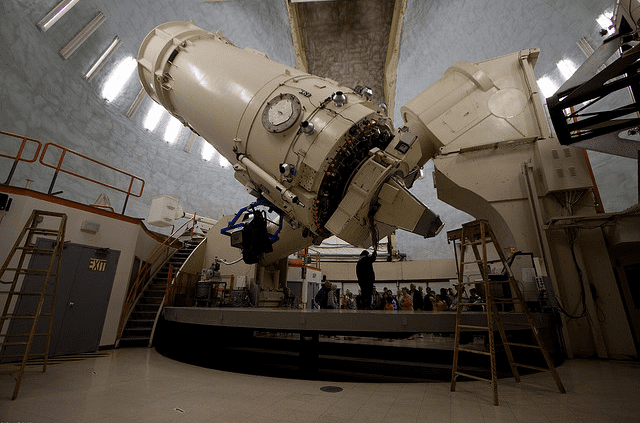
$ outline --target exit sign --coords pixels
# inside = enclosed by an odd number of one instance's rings
[[[103,259],[91,258],[89,262],[89,270],[95,271],[104,272],[106,267],[107,261]]]

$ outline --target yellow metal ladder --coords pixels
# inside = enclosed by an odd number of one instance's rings
[[[43,372],[46,371],[55,304],[55,298],[63,248],[67,217],[65,214],[38,210],[34,210],[25,225],[0,270],[0,296],[6,296],[0,322],[0,359],[3,363],[0,374],[17,374],[12,400],[17,397],[25,368],[29,359],[35,357],[43,357]],[[32,320],[29,333],[11,333],[5,329],[5,323],[15,320]],[[27,276],[39,276],[44,278],[40,292],[28,292],[21,289]],[[18,305],[21,298],[39,298],[35,312],[31,314],[18,314]],[[49,257],[48,263],[45,268],[34,269],[29,266],[29,259],[37,255]],[[29,352],[35,337],[45,337],[44,352],[35,354]],[[54,240],[52,248],[36,248],[37,237]],[[38,322],[41,316],[47,318],[45,333],[37,333]],[[7,348],[20,350],[20,346],[25,349],[19,354],[7,354]],[[46,297],[51,297],[49,310],[44,310]],[[10,281],[3,282],[5,276],[11,277]],[[22,358],[19,363],[11,360]],[[8,290],[4,289],[5,285],[11,285]],[[58,222],[56,229],[44,229],[55,227]]]
[[[458,284],[457,308],[451,390],[455,391],[457,376],[489,382],[493,389],[493,404],[498,406],[497,376],[494,328],[499,332],[510,367],[516,382],[520,382],[518,367],[550,372],[554,379],[560,392],[567,393],[549,355],[544,347],[537,327],[504,255],[487,221],[478,220],[463,225],[461,230],[455,232],[450,238],[459,239],[461,244]],[[525,326],[530,328],[535,342],[531,344],[508,342],[502,318],[492,293],[502,284],[509,284],[512,298],[503,298],[499,301],[503,306],[510,303],[515,311],[526,316],[526,322],[518,321],[508,321],[507,326]],[[468,324],[464,318],[476,314],[463,311],[464,305],[463,291],[465,286],[480,285],[484,287],[484,299],[472,305],[478,307],[482,306],[486,315],[486,324]],[[459,371],[459,352],[490,356],[491,379],[481,377]],[[542,353],[547,367],[540,367],[515,362],[513,356],[511,347],[536,349]],[[489,351],[460,347],[461,331],[487,331]],[[506,280],[491,280],[487,266],[493,263],[501,263],[507,276]],[[464,266],[477,265],[483,281],[464,282]],[[487,260],[487,244],[493,244],[499,258]],[[472,248],[474,260],[465,261],[467,246]]]

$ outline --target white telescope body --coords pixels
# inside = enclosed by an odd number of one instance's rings
[[[409,133],[396,134],[389,120],[364,96],[331,80],[314,76],[272,61],[264,54],[251,49],[239,49],[219,33],[214,34],[184,22],[169,22],[156,27],[142,42],[138,59],[139,76],[147,93],[171,114],[200,135],[234,165],[235,177],[257,195],[262,195],[283,211],[288,217],[321,238],[334,234],[354,245],[371,245],[369,220],[373,213],[370,206],[377,204],[376,210],[403,207],[406,212],[400,217],[391,217],[392,213],[381,213],[382,220],[376,218],[380,238],[397,227],[426,236],[434,236],[442,225],[438,218],[405,189],[403,179],[422,158],[421,149]]]
[[[406,125],[396,130],[383,111],[370,102],[367,89],[358,93],[331,80],[311,75],[272,61],[264,54],[248,48],[240,50],[218,32],[214,34],[184,22],[168,22],[152,30],[142,43],[138,58],[139,75],[146,92],[170,113],[213,145],[234,167],[236,178],[258,197],[263,196],[286,214],[285,219],[317,241],[333,234],[355,246],[370,246],[377,234],[379,239],[398,228],[428,237],[436,236],[443,227],[440,219],[408,191],[416,171],[436,154],[446,154],[497,142],[549,137],[533,71],[539,50],[530,49],[478,63],[459,62],[450,68],[441,79],[417,96],[401,109]]]

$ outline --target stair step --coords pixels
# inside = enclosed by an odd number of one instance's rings
[[[168,279],[168,275],[163,275],[165,276],[158,276],[154,277],[150,283],[151,284],[164,284],[166,285]]]
[[[141,330],[149,331],[153,328],[154,322],[154,320],[128,320],[126,328],[125,326],[125,331],[130,330],[143,331]]]
[[[120,339],[119,346],[122,347],[132,347],[147,346],[151,337],[135,336],[129,337],[123,337]]]
[[[133,311],[134,313],[138,312],[143,313],[151,312],[156,313],[158,308],[158,304],[151,304],[137,303]]]
[[[166,284],[158,285],[160,284],[155,284],[153,285],[149,285],[146,292],[153,291],[157,291],[166,292]]]
[[[156,313],[158,307],[147,307],[139,308],[136,306],[132,312],[132,316],[133,314],[146,315],[152,315]]]
[[[154,321],[157,314],[156,312],[148,312],[150,313],[140,314],[132,313],[132,314],[129,321],[134,321],[138,322],[149,321],[153,322]]]
[[[128,327],[124,329],[124,333],[125,337],[128,334],[136,336],[142,336],[146,333],[150,334],[153,328],[149,327]]]
[[[158,305],[162,303],[163,297],[144,297],[140,299],[140,302],[143,304]]]

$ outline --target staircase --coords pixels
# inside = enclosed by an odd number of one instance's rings
[[[195,248],[202,242],[204,238],[194,238],[184,243],[184,247],[179,250],[166,261],[147,286],[135,305],[125,325],[122,335],[117,344],[118,347],[131,347],[150,346],[156,323],[164,301],[169,275],[170,267],[173,266],[172,280],[175,276],[175,272],[180,269],[183,264]]]

